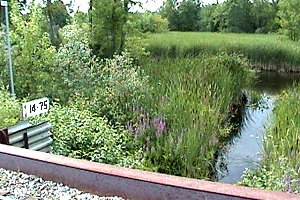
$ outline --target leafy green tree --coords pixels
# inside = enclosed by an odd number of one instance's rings
[[[201,11],[199,12],[200,18],[199,24],[200,30],[205,31],[207,31],[216,32],[218,28],[215,26],[214,19],[214,13],[216,9],[216,7],[220,4],[214,4],[210,5],[207,5],[201,8]]]
[[[41,8],[33,4],[30,7],[30,13],[28,19],[24,21],[24,17],[19,12],[19,8],[17,4],[13,2],[12,7],[11,18],[13,26],[11,32],[13,47],[13,61],[15,73],[15,83],[16,93],[18,97],[26,97],[30,96],[35,97],[43,95],[49,95],[52,93],[51,84],[50,84],[53,78],[50,73],[50,68],[53,67],[53,60],[55,60],[55,48],[51,45],[48,34],[42,29],[42,25],[45,21]]]
[[[251,11],[251,2],[248,0],[229,0],[224,3],[225,9],[226,15],[225,13],[226,19],[226,31],[231,32],[245,32],[249,33],[250,32],[254,32],[254,27],[252,22]]]
[[[170,30],[175,31],[196,31],[199,29],[198,27],[200,4],[200,2],[193,0],[184,0],[180,3],[176,0],[167,0],[161,9],[161,13],[163,17],[167,18],[169,22],[169,26]]]
[[[252,6],[252,10],[251,12],[255,27],[255,32],[258,33],[267,33],[273,31],[276,15],[276,10],[274,10],[274,6],[267,0],[254,0]]]
[[[1,6],[0,9],[0,24],[3,23],[4,25],[5,21],[5,14],[4,9],[5,11],[4,7]],[[20,10],[24,9],[26,7],[27,1],[28,0],[19,0],[16,2],[18,2]],[[11,0],[5,0],[8,2],[9,7],[9,11],[10,13],[11,2],[14,2]]]
[[[91,4],[92,5],[91,16],[92,40],[92,44],[95,54],[103,58],[106,57],[112,57],[115,53],[120,54],[124,47],[125,40],[124,35],[124,26],[127,20],[127,13],[125,9],[128,5],[120,0],[93,0]]]
[[[145,12],[145,13],[140,14],[140,16],[135,16],[139,18],[139,24],[140,28],[142,31],[143,32],[160,33],[168,31],[168,23],[169,23],[167,19],[158,14],[149,12]]]
[[[57,0],[48,5],[49,6],[48,9],[50,9],[52,13],[53,19],[55,23],[55,24],[61,28],[68,24],[71,19],[71,17],[68,13],[66,6],[61,0]]]
[[[56,46],[56,48],[58,48],[61,42],[61,39],[59,35],[59,31],[58,30],[66,25],[67,25],[71,18],[67,11],[66,5],[60,0],[55,0],[53,3],[51,0],[47,0],[45,11],[48,21],[48,27],[47,29],[50,35],[50,37],[52,45]]]
[[[169,28],[171,31],[178,30],[178,24],[179,14],[177,9],[179,4],[177,0],[166,0],[164,3],[163,7],[162,7],[160,12],[162,16],[163,17],[167,19],[168,19],[169,23]]]
[[[74,18],[73,18],[76,24],[84,24],[84,23],[88,24],[89,21],[88,14],[80,11],[78,11],[74,14]]]
[[[198,14],[200,10],[200,3],[193,0],[183,0],[180,5],[178,9],[179,19],[178,18],[179,24],[179,25],[178,29],[181,31],[196,31],[199,29],[198,26],[199,16]]]
[[[278,17],[279,18],[278,22],[281,27],[280,32],[286,35],[292,40],[296,41],[300,39],[300,1],[298,0],[280,0],[278,6],[279,6]]]
[[[215,4],[215,9],[213,10],[212,17],[212,25],[213,31],[217,31],[219,32],[226,31],[228,27],[227,22],[227,13],[225,9],[225,4],[217,4],[216,6]]]

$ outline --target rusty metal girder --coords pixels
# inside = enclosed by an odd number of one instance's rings
[[[83,191],[95,194],[109,196],[118,196],[127,199],[211,199],[223,200],[230,199],[276,199],[280,200],[287,199],[300,199],[300,195],[278,192],[274,192],[236,186],[228,184],[199,180],[180,177],[144,171],[124,168],[110,165],[102,164],[43,153],[4,145],[0,145],[0,168],[16,171],[21,171],[28,174],[33,174],[41,177],[45,179],[63,183],[70,186],[75,187]]]

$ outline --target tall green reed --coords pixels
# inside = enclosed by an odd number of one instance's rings
[[[300,154],[300,86],[294,87],[294,88],[284,92],[283,93],[278,100],[278,101],[274,110],[274,120],[273,125],[268,133],[264,144],[265,156],[264,163],[276,163],[278,158],[279,157],[283,157],[288,158],[289,162],[296,168],[300,168],[300,160],[299,162]]]
[[[230,127],[227,121],[233,102],[239,101],[239,97],[242,89],[247,87],[251,84],[254,74],[248,70],[248,61],[235,54],[230,55],[224,54],[218,55],[207,55],[196,58],[165,59],[161,60],[149,59],[142,65],[144,70],[148,73],[151,85],[153,89],[151,93],[146,97],[146,101],[143,103],[145,110],[151,111],[152,115],[162,116],[166,122],[167,131],[160,137],[151,142],[151,146],[148,151],[148,158],[149,164],[155,166],[158,172],[167,173],[196,178],[214,178],[214,164],[218,148],[221,140],[229,136],[230,132]]]

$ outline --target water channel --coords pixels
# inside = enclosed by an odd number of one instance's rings
[[[251,106],[247,105],[238,128],[235,133],[235,137],[222,148],[217,161],[216,167],[218,174],[218,178],[219,182],[231,183],[233,184],[241,180],[241,176],[246,168],[251,169],[259,167],[259,162],[262,157],[263,138],[267,129],[272,124],[272,112],[276,103],[276,99],[283,90],[293,86],[293,82],[300,82],[300,74],[280,74],[273,72],[264,72],[258,74],[258,79],[257,83],[253,89],[262,95],[262,97],[259,106]]]

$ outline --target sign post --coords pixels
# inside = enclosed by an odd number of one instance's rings
[[[11,45],[9,31],[9,20],[8,9],[8,5],[7,1],[3,1],[1,0],[1,7],[2,5],[5,9],[5,13],[6,29],[6,38],[8,53],[8,63],[9,67],[10,85],[10,91],[12,96],[15,96],[14,86],[13,73],[12,58]]]

